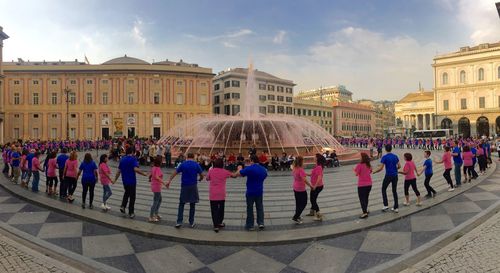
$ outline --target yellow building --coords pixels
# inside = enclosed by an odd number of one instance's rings
[[[125,55],[97,65],[74,61],[49,61],[31,62],[20,59],[16,62],[6,62],[2,63],[5,76],[1,90],[2,94],[1,111],[6,117],[2,125],[4,129],[4,142],[19,138],[28,139],[65,139],[68,133],[70,139],[92,139],[119,136],[159,137],[176,124],[192,116],[210,114],[212,110],[211,103],[213,70],[181,61],[177,62],[166,61],[151,63]]]
[[[457,52],[436,56],[433,64],[436,113],[438,119],[436,125],[442,128],[450,128],[460,135],[467,136],[500,134],[500,42],[498,43],[487,43],[472,47],[463,47]]]
[[[405,134],[409,135],[412,130],[422,130],[435,129],[435,109],[434,92],[421,89],[421,90],[409,93],[395,104],[395,115],[398,120],[400,128],[403,128]]]
[[[312,100],[332,102],[351,102],[353,93],[345,88],[342,84],[338,86],[333,86],[310,90],[301,91],[294,97],[298,99]]]
[[[315,123],[319,125],[332,135],[333,133],[333,109],[330,102],[321,103],[320,101],[313,100],[309,100],[294,98],[294,115],[302,117],[310,120]]]
[[[359,104],[371,107],[375,112],[375,123],[374,134],[378,136],[387,136],[395,126],[395,107],[394,109],[395,101],[375,101],[367,99],[363,99],[358,101]]]

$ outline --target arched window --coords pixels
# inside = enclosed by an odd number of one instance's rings
[[[478,71],[478,81],[484,81],[484,69],[482,68],[481,67]]]
[[[466,81],[466,72],[462,70],[461,72],[460,70],[460,83],[465,83]]]
[[[445,71],[445,73],[443,73],[442,78],[442,85],[447,85],[448,83],[448,75]]]

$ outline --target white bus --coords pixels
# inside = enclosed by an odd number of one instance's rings
[[[418,138],[416,139],[423,138],[448,138],[452,136],[453,136],[453,130],[449,129],[436,129],[432,130],[417,130],[413,132],[413,138]]]

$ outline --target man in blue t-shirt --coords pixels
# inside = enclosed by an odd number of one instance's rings
[[[476,171],[475,170],[475,166],[477,162],[477,158],[476,157],[477,153],[476,144],[472,144],[471,147],[471,151],[473,155],[473,159],[472,157],[473,163],[472,168],[469,169],[469,176],[473,177],[471,178],[473,179],[477,179],[478,177],[478,175]]]
[[[457,188],[461,186],[461,169],[463,162],[461,155],[461,150],[459,146],[458,145],[458,141],[454,141],[452,152],[453,159],[454,165],[454,169],[456,184]]]
[[[182,227],[185,203],[190,203],[189,219],[189,223],[192,229],[195,227],[194,219],[195,213],[195,204],[199,202],[199,197],[197,185],[199,179],[200,182],[204,177],[202,168],[194,159],[194,153],[187,153],[187,159],[178,166],[173,173],[167,183],[166,187],[169,187],[173,179],[177,174],[181,173],[181,189],[179,201],[178,210],[177,221],[175,227],[178,228]]]
[[[12,172],[12,182],[16,184],[19,182],[19,178],[21,171],[20,172],[21,153],[21,147],[13,147],[11,157],[11,165],[13,169]]]
[[[31,178],[32,174],[32,161],[35,155],[35,150],[33,149],[31,149],[29,153],[26,157],[27,165],[28,169],[27,170],[26,181],[25,181],[20,184],[26,188],[30,187],[29,186],[29,182]]]
[[[263,187],[264,181],[267,176],[267,170],[259,164],[259,158],[255,155],[251,155],[250,159],[253,164],[243,169],[242,170],[240,166],[238,171],[234,174],[234,177],[238,176],[247,177],[246,186],[247,189],[246,192],[247,214],[245,228],[246,230],[250,231],[254,230],[254,218],[253,207],[255,202],[257,217],[257,224],[260,230],[264,229],[264,220],[263,197]]]
[[[425,150],[427,151],[424,151],[424,155],[425,161],[424,160],[422,171],[421,169],[419,173],[417,170],[419,176],[420,175],[421,175],[423,171],[425,175],[424,185],[427,191],[427,193],[426,197],[428,198],[435,197],[437,193],[430,184],[430,181],[433,175],[433,163],[431,157],[430,159],[431,153],[429,150]]]
[[[67,154],[67,148],[65,147],[61,149],[61,154],[57,156],[56,161],[58,169],[59,175],[60,186],[59,191],[59,196],[61,199],[65,199],[67,197],[68,193],[68,187],[67,183],[64,178],[63,180],[64,175],[63,175],[66,162],[69,158]]]
[[[398,170],[401,166],[400,167],[399,159],[396,155],[392,153],[392,145],[388,143],[385,147],[386,153],[381,159],[379,167],[373,172],[374,174],[381,171],[385,168],[386,169],[386,173],[383,180],[382,189],[383,205],[382,211],[385,212],[389,209],[387,195],[386,191],[389,185],[393,186],[392,187],[392,191],[394,200],[394,206],[390,209],[397,214],[398,210],[398,199],[397,190],[398,174]]]
[[[137,182],[136,177],[136,173],[146,176],[148,175],[139,169],[139,165],[137,160],[134,156],[134,148],[130,145],[126,150],[126,156],[122,157],[120,160],[117,172],[114,181],[115,184],[121,174],[124,188],[124,194],[121,205],[120,209],[121,213],[125,214],[125,210],[129,201],[129,218],[135,218],[134,210],[136,195],[136,188]]]

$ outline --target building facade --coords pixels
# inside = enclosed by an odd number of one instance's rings
[[[373,136],[375,127],[375,112],[372,107],[352,102],[345,102],[337,101],[332,103],[333,113],[333,132],[335,136],[349,137],[356,136]]]
[[[339,102],[337,101],[346,102],[351,102],[353,93],[345,88],[342,84],[338,86],[333,86],[316,89],[311,90],[301,91],[295,96],[297,99],[308,100],[312,100],[328,102]]]
[[[2,63],[3,55],[3,40],[5,40],[9,38],[7,34],[3,32],[3,28],[1,26],[0,29],[0,91],[3,90],[4,79]],[[3,140],[4,134],[4,129],[5,111],[3,105],[3,99],[0,95],[0,143],[4,143],[4,138]]]
[[[359,104],[371,107],[375,112],[375,125],[374,134],[378,136],[387,136],[395,126],[395,107],[394,109],[395,102],[391,101],[374,101],[366,99],[357,101]]]
[[[319,101],[313,100],[309,100],[294,98],[294,115],[308,119],[313,122],[319,125],[324,129],[331,134],[333,134],[333,109],[330,103],[322,103]]]
[[[434,85],[437,120],[436,125],[440,128],[448,128],[453,129],[455,134],[467,136],[500,134],[500,43],[487,43],[472,47],[463,47],[457,52],[436,56],[432,65],[434,72]]]
[[[19,138],[28,139],[91,139],[125,136],[151,137],[159,138],[170,128],[186,119],[196,115],[211,114],[212,87],[211,80],[213,76],[211,69],[188,63],[167,61],[151,63],[125,55],[97,65],[77,61],[31,62],[20,59],[16,62],[3,62],[3,68],[5,76],[2,92],[2,111],[6,116],[3,128],[5,142]]]
[[[435,129],[435,109],[434,92],[421,89],[421,90],[409,93],[395,104],[395,115],[398,123],[398,127],[402,128],[405,135],[410,135],[413,130],[422,130]]]
[[[252,107],[257,107],[260,114],[282,114],[293,115],[293,87],[296,85],[290,80],[282,79],[268,73],[254,69],[255,87],[257,94],[250,94],[255,96],[254,100],[258,103]],[[213,114],[237,115],[242,111],[246,104],[247,96],[246,92],[248,69],[244,68],[232,68],[218,73],[213,79]]]

